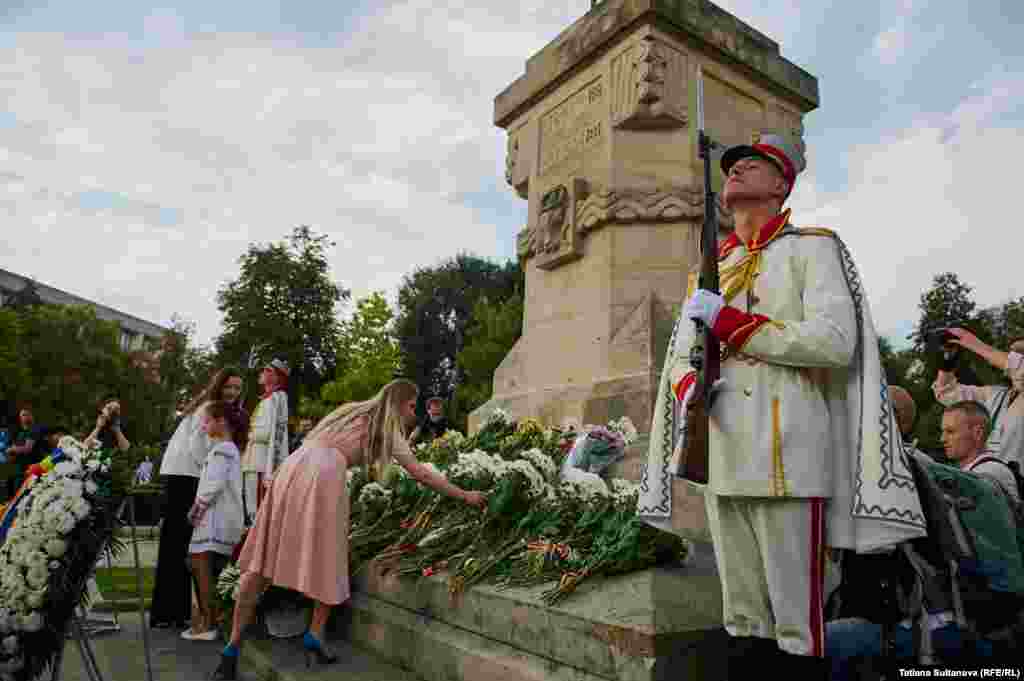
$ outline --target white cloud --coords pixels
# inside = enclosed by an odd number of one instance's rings
[[[919,318],[918,300],[936,274],[952,270],[975,289],[975,300],[981,305],[999,304],[1024,291],[1020,283],[1019,228],[1007,222],[1007,207],[1021,191],[1015,165],[1024,154],[1024,127],[997,123],[997,118],[1024,95],[1024,75],[995,71],[975,93],[965,98],[949,113],[924,118],[874,144],[852,148],[844,160],[849,182],[843,194],[824,194],[811,175],[799,183],[793,196],[794,222],[835,228],[849,245],[865,282],[877,327],[884,333],[893,333]]]
[[[898,62],[905,54],[908,44],[908,33],[904,22],[900,22],[899,25],[888,28],[882,31],[875,36],[872,49],[875,56],[882,64],[889,65]]]
[[[237,273],[237,259],[251,242],[279,240],[299,223],[327,233],[339,244],[331,253],[333,275],[358,296],[375,289],[393,290],[405,273],[463,250],[496,256],[501,235],[519,229],[527,206],[502,225],[488,224],[454,197],[483,190],[503,173],[504,134],[491,123],[494,96],[523,72],[525,60],[589,8],[589,2],[476,5],[454,6],[441,13],[427,0],[411,0],[377,10],[329,47],[304,47],[292,37],[242,34],[188,35],[174,12],[153,12],[144,23],[148,48],[114,36],[72,39],[63,33],[14,35],[12,47],[0,48],[0,96],[18,124],[0,128],[0,179],[0,214],[6,223],[0,266],[164,324],[175,312],[197,321],[201,340],[208,340],[220,331],[214,296],[217,288]],[[116,206],[83,208],[76,198],[86,190],[106,191]],[[182,219],[167,225],[161,208]]]

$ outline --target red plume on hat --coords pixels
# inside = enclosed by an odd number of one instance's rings
[[[798,144],[780,134],[774,133],[763,133],[755,137],[753,144],[734,146],[726,150],[721,159],[721,168],[727,176],[731,168],[736,162],[744,158],[755,157],[769,160],[778,167],[789,186],[787,193],[787,198],[792,191],[796,178],[806,167],[806,161]]]

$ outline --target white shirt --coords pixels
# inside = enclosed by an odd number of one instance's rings
[[[160,469],[160,475],[178,475],[199,478],[212,444],[201,428],[201,416],[207,404],[203,404],[182,420],[173,435],[164,454]]]

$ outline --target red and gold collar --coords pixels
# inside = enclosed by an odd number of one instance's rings
[[[759,229],[750,243],[746,245],[748,252],[752,253],[762,249],[779,235],[789,220],[791,209],[786,209]],[[743,243],[734,231],[719,247],[719,261],[723,260],[729,256],[733,250]]]

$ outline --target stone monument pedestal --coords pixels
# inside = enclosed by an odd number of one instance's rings
[[[713,558],[706,553],[696,556],[688,567],[659,568],[584,583],[577,592],[555,607],[546,607],[538,597],[547,587],[501,591],[489,586],[476,586],[464,593],[456,605],[451,605],[444,573],[414,582],[373,572],[357,579],[346,626],[351,640],[428,681],[474,680],[536,681],[676,681],[680,679],[724,680],[724,658],[727,635],[721,628],[721,598]]]
[[[705,126],[709,135],[723,146],[750,142],[763,131],[782,131],[802,140],[802,116],[818,105],[817,79],[780,56],[778,44],[706,0],[608,0],[601,2],[526,62],[526,72],[495,98],[495,123],[507,131],[506,181],[528,204],[528,221],[518,238],[518,252],[526,273],[523,335],[495,372],[493,398],[469,416],[470,431],[475,430],[493,407],[502,407],[515,418],[533,417],[548,425],[600,423],[627,415],[642,433],[649,429],[665,350],[685,294],[687,274],[697,262],[700,230],[704,215],[703,164],[697,153],[696,80],[698,66],[703,74]],[[639,461],[624,468],[637,480]],[[727,230],[730,217],[720,211],[720,225]],[[629,456],[646,456],[634,447]]]

